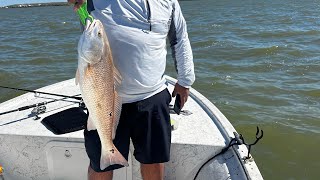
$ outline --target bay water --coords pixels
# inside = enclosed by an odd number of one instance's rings
[[[264,131],[264,137],[257,145],[252,148],[252,153],[259,168],[265,179],[319,179],[320,173],[320,65],[320,0],[307,0],[303,1],[289,0],[277,1],[267,0],[261,1],[245,0],[241,1],[219,0],[195,0],[180,2],[188,27],[189,36],[193,50],[196,76],[196,80],[193,87],[204,95],[220,109],[235,127],[249,142],[253,142],[257,125]],[[35,89],[74,77],[77,65],[77,53],[76,49],[80,34],[79,22],[70,5],[58,7],[47,7],[0,9],[0,85],[31,89]],[[0,89],[0,103],[22,94],[22,92]],[[172,77],[176,77],[173,63],[169,49],[168,56],[168,63],[166,73]]]

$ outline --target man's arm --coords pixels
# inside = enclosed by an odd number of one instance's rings
[[[185,20],[182,14],[180,6],[178,1],[174,1],[172,15],[172,19],[168,36],[170,43],[175,66],[178,75],[177,79],[178,81],[175,86],[172,96],[175,97],[178,93],[181,98],[181,107],[183,107],[189,95],[189,89],[195,80],[194,67],[193,60],[193,56],[191,47],[187,32],[187,28]]]

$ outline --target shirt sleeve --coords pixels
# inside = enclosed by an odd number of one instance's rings
[[[189,89],[195,80],[194,67],[193,59],[193,55],[187,31],[187,27],[186,22],[182,14],[181,9],[179,3],[175,0],[173,4],[172,16],[171,23],[168,35],[168,37],[172,51],[172,55],[177,73],[178,73],[177,80],[178,80],[178,84]]]

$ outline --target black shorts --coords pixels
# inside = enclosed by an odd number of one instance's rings
[[[123,104],[121,115],[114,140],[114,144],[123,156],[128,160],[129,148],[131,138],[135,149],[133,154],[139,163],[147,164],[168,162],[170,158],[171,132],[169,109],[169,104],[171,100],[171,96],[168,90],[166,89],[161,92],[149,98],[133,103]],[[88,156],[90,160],[90,166],[94,171],[99,172],[109,171],[123,167],[122,165],[112,165],[101,171],[100,168],[101,144],[98,134],[96,130],[88,131],[85,129],[84,131],[85,145]]]

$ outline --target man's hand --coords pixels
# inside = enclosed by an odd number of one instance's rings
[[[68,3],[73,4],[74,4],[74,11],[78,10],[81,6],[86,0],[67,0]]]
[[[178,94],[180,95],[181,99],[181,108],[183,107],[188,98],[189,94],[189,88],[186,88],[182,86],[177,83],[176,82],[174,89],[173,94],[172,92],[172,97],[174,97]]]

